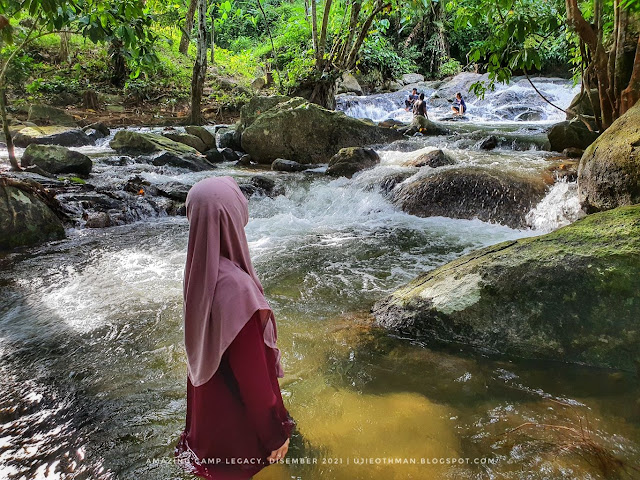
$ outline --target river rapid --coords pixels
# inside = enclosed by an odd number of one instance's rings
[[[411,138],[377,148],[382,160],[379,166],[348,179],[329,179],[320,172],[295,174],[261,171],[286,192],[278,197],[253,196],[250,201],[250,220],[246,229],[253,260],[277,319],[286,376],[280,380],[285,404],[298,424],[290,445],[289,462],[267,468],[255,479],[365,479],[490,478],[495,479],[608,478],[584,448],[592,440],[632,466],[640,462],[640,383],[629,374],[562,364],[492,358],[454,348],[434,349],[371,327],[369,310],[373,303],[415,276],[477,248],[505,240],[546,233],[580,217],[575,184],[558,181],[528,216],[529,229],[517,230],[496,224],[440,217],[420,218],[400,212],[379,192],[377,181],[390,172],[403,171],[402,161],[434,148],[443,148],[463,165],[539,173],[547,166],[550,153],[540,151],[548,124],[559,119],[552,106],[535,104],[530,116],[518,109],[502,116],[506,88],[471,103],[466,127],[452,121],[453,136]],[[102,229],[70,229],[66,240],[0,257],[0,383],[0,479],[192,479],[173,463],[173,448],[185,423],[186,361],[182,340],[182,278],[188,231],[186,218],[159,215],[141,199],[131,224]],[[95,160],[91,184],[118,186],[135,174],[151,182],[176,182],[190,185],[210,175],[231,175],[242,181],[257,173],[226,162],[213,171],[193,173],[174,168],[118,161],[106,138],[96,146],[78,148]],[[406,91],[385,96],[342,97],[339,106],[349,114],[378,120],[405,115],[398,105]],[[550,80],[540,87],[566,108],[575,91],[566,81]],[[488,134],[501,137],[497,150],[480,151],[477,143]],[[518,98],[529,97],[533,89],[518,83]],[[446,105],[432,110],[446,117]]]

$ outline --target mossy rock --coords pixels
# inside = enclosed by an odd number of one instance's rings
[[[46,105],[34,104],[29,107],[28,121],[40,125],[74,126],[78,126],[73,117],[63,110]]]
[[[191,147],[202,153],[206,152],[210,148],[205,144],[200,137],[191,134],[174,131],[175,132],[169,132],[163,133],[163,136],[169,139],[174,141]]]
[[[242,149],[260,163],[269,163],[278,158],[285,158],[305,164],[327,163],[341,148],[362,146],[393,141],[402,136],[397,131],[368,124],[360,120],[347,116],[343,113],[328,110],[299,98],[295,98],[287,102],[281,103],[262,114],[242,133]]]
[[[251,125],[257,117],[280,103],[283,103],[291,100],[291,97],[282,95],[274,95],[270,96],[255,96],[246,104],[241,107],[240,111],[239,130],[243,130]]]
[[[111,148],[115,150],[119,153],[144,154],[166,151],[179,155],[188,155],[186,154],[198,155],[198,151],[192,147],[170,139],[158,134],[144,133],[128,130],[119,130],[109,144]]]
[[[65,147],[54,145],[45,145],[31,144],[24,151],[21,161],[23,167],[35,165],[48,172],[53,174],[64,173],[76,173],[82,175],[89,175],[93,165],[91,159],[87,156],[79,152],[71,150]]]
[[[606,210],[625,205],[631,205],[640,203],[640,102],[613,123],[583,154],[578,169],[578,186],[580,202],[587,212],[593,212]]]
[[[92,145],[96,141],[79,128],[60,126],[30,126],[20,130],[13,138],[14,144],[18,147],[24,148],[31,144],[50,145],[58,145],[67,147]]]
[[[350,177],[357,172],[361,170],[373,167],[380,163],[380,157],[373,149],[358,147],[348,147],[342,149],[330,159],[326,174],[332,176],[341,176]]]
[[[585,149],[595,141],[598,137],[598,133],[589,130],[585,124],[577,120],[561,122],[552,126],[548,133],[550,148],[553,151],[561,152],[568,148],[576,148]]]
[[[64,228],[60,220],[46,204],[35,196],[14,186],[0,185],[0,250],[8,250],[20,247],[35,245],[43,242],[62,239],[65,235]]]
[[[640,206],[630,206],[592,215],[547,235],[506,242],[476,251],[420,276],[375,305],[372,311],[379,325],[402,334],[434,342],[453,342],[468,345],[485,352],[525,358],[547,359],[634,371],[640,366],[640,230]]]
[[[204,143],[205,147],[205,151],[216,147],[216,140],[215,135],[208,130],[202,126],[190,125],[192,126],[186,126],[185,129],[186,133],[197,137]]]

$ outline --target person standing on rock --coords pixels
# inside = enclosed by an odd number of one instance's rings
[[[279,350],[276,345],[277,334],[275,317],[263,294],[263,289],[251,262],[244,228],[249,219],[248,202],[232,177],[213,177],[201,181],[192,187],[186,198],[186,213],[190,227],[184,279],[184,337],[187,360],[187,397],[186,426],[175,449],[176,461],[185,469],[201,477],[219,480],[247,480],[274,461],[282,460],[287,453],[291,431],[295,424],[284,406],[277,378],[283,376]]]
[[[405,100],[405,110],[408,111],[413,108],[414,103],[419,99],[417,88],[413,88],[411,94],[409,95],[407,100]]]
[[[418,100],[414,103],[413,108],[413,116],[423,117],[428,119],[425,97],[424,93],[421,93]]]

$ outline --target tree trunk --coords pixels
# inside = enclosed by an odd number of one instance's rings
[[[621,92],[620,101],[620,114],[622,115],[635,105],[640,99],[640,36],[639,36],[635,54],[633,69],[627,88]]]
[[[121,87],[124,85],[127,75],[127,70],[126,61],[122,51],[123,46],[121,40],[113,39],[109,47],[110,52],[111,62],[113,70],[111,81],[114,86]]]
[[[323,63],[324,55],[326,48],[327,27],[329,20],[329,16],[332,4],[332,0],[325,0],[325,3],[320,37],[318,45],[317,58],[319,62]]]
[[[316,0],[311,0],[312,30],[312,36],[313,48],[315,53],[316,59],[316,63],[319,63],[318,58],[319,47],[318,43],[317,20],[317,15]]]
[[[328,75],[328,78],[322,78],[315,82],[315,85],[310,98],[310,102],[317,104],[327,109],[332,110],[336,109],[336,79],[334,75]]]
[[[70,55],[70,44],[71,32],[65,30],[65,31],[60,32],[59,36],[60,40],[59,62],[61,63],[69,61]]]
[[[184,55],[188,54],[188,49],[190,41],[191,33],[193,27],[195,12],[198,2],[198,0],[189,0],[188,10],[185,19],[185,23],[182,29],[182,34],[180,43],[179,48],[179,52]]]
[[[199,125],[203,123],[201,105],[202,97],[206,75],[207,64],[206,21],[206,0],[198,0],[198,25],[197,52],[193,70],[191,96],[191,109],[190,122],[194,125]]]
[[[210,36],[211,44],[211,52],[210,61],[211,65],[215,65],[215,26],[214,9],[212,9],[211,16],[211,38]]]
[[[82,95],[83,99],[83,108],[95,110],[99,110],[99,103],[97,93],[93,90],[85,90]]]
[[[9,129],[6,106],[6,88],[2,87],[0,90],[0,114],[2,122],[4,137],[5,135],[5,142],[7,147],[8,155],[12,171],[13,170],[20,171],[22,169],[18,163],[15,154],[15,150],[11,133]]]

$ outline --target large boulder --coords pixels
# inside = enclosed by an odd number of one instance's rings
[[[584,152],[578,168],[578,188],[580,201],[584,209],[588,212],[592,212],[611,209],[620,206],[640,203],[640,102],[617,120]]]
[[[18,147],[24,148],[31,144],[52,145],[57,145],[69,147],[76,146],[84,146],[94,144],[95,140],[81,129],[68,127],[55,126],[31,127],[22,128],[13,138],[14,144]]]
[[[168,151],[177,155],[197,155],[198,151],[192,147],[170,139],[158,134],[144,133],[128,130],[119,130],[109,144],[111,148],[119,153],[130,154],[146,154],[164,151]]]
[[[450,342],[469,345],[484,352],[520,357],[558,360],[634,371],[640,367],[640,266],[640,206],[630,206],[592,215],[547,235],[506,242],[476,251],[420,276],[374,306],[373,312],[379,325],[408,336],[435,343]]]
[[[28,121],[36,124],[37,125],[47,125],[70,126],[78,126],[74,118],[63,110],[46,105],[36,104],[30,105],[28,116]]]
[[[400,138],[401,134],[394,130],[379,127],[348,116],[341,112],[331,111],[298,98],[294,98],[288,102],[282,103],[259,116],[242,134],[242,147],[252,158],[260,163],[270,163],[277,158],[285,158],[307,164],[325,163],[342,148],[360,146],[391,141]]]
[[[398,132],[399,132],[405,135],[411,136],[419,133],[423,135],[445,135],[451,132],[442,125],[422,116],[415,115],[409,125],[404,127],[398,128]]]
[[[422,176],[412,181],[401,184],[391,194],[393,202],[407,213],[423,217],[438,216],[467,219],[478,218],[483,221],[499,223],[514,228],[526,227],[526,215],[545,195],[547,187],[541,176],[527,175],[485,168],[454,168]]]
[[[173,141],[187,145],[197,150],[198,152],[203,153],[209,149],[205,143],[197,136],[181,132],[173,131],[163,133],[163,136]]]
[[[186,169],[194,171],[201,171],[214,169],[216,167],[208,161],[206,157],[200,155],[188,154],[177,154],[171,151],[159,151],[146,158],[148,162],[156,166],[167,166]]]
[[[330,159],[326,174],[332,176],[341,176],[350,177],[357,172],[361,170],[373,167],[380,163],[380,157],[373,149],[358,147],[348,147],[342,149]]]
[[[405,85],[419,83],[424,81],[424,76],[420,74],[414,73],[410,73],[402,75],[402,80]]]
[[[362,95],[363,93],[362,88],[356,78],[349,72],[345,72],[336,82],[336,94],[345,93],[354,93],[357,95]]]
[[[186,126],[185,129],[186,133],[198,137],[204,144],[207,150],[211,149],[216,147],[216,140],[215,135],[203,126],[197,126],[193,125],[191,126]]]
[[[275,95],[271,96],[258,96],[252,97],[250,101],[241,107],[240,111],[239,130],[243,130],[251,125],[258,116],[277,105],[291,100],[291,97],[280,95]]]
[[[576,148],[585,149],[598,138],[598,133],[589,130],[583,122],[575,120],[561,122],[553,126],[548,133],[548,137],[550,145],[550,149],[553,151],[561,152],[567,148]]]
[[[19,247],[33,245],[47,241],[63,239],[65,235],[64,228],[60,220],[46,204],[35,195],[28,191],[0,181],[0,250],[7,250]]]
[[[92,169],[92,162],[89,157],[79,152],[71,150],[65,147],[54,145],[44,145],[32,144],[27,147],[22,156],[21,163],[23,167],[35,165],[47,172],[54,174],[63,173],[74,173],[82,175],[89,175]]]

